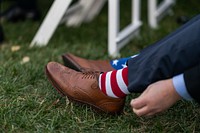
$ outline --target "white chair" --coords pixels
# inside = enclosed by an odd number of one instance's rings
[[[120,6],[120,0],[108,0],[109,4],[108,9],[109,7],[108,30],[108,52],[110,56],[114,57],[119,56],[119,52],[121,48],[129,42],[134,36],[138,35],[139,30],[142,25],[142,23],[140,19],[141,13],[140,14],[141,4],[141,0],[132,0],[132,13],[131,24],[130,24],[120,31],[119,30],[119,26],[120,20],[119,16]],[[72,0],[55,0],[45,18],[36,34],[33,39],[30,45],[31,47],[36,45],[39,46],[43,46],[47,45],[50,39],[57,27],[61,22],[67,22],[68,26],[75,22],[71,20],[72,22],[66,20],[67,16],[71,16],[68,14],[75,12],[79,7],[82,2],[83,5],[83,0],[79,1],[81,2],[75,7],[71,8],[67,10]],[[157,28],[157,24],[160,19],[168,12],[170,8],[174,3],[175,0],[165,0],[157,6],[157,0],[149,0],[148,3],[148,17],[149,25],[153,28]],[[84,0],[91,3],[84,4],[91,8],[95,6],[93,5],[95,1],[95,0]],[[96,10],[96,14],[91,15],[88,20],[92,19],[100,11],[101,7],[98,8],[100,9]],[[86,12],[90,12],[89,8],[85,8]],[[79,21],[78,25],[83,20],[79,20]],[[103,1],[100,6],[104,6],[103,5]],[[104,1],[105,3],[105,0],[101,0]],[[86,14],[82,15],[85,16]],[[78,17],[73,17],[76,18]]]
[[[43,21],[39,29],[33,39],[30,45],[31,47],[36,45],[39,46],[46,46],[51,38],[58,25],[61,23],[66,23],[67,26],[76,26],[80,25],[83,21],[86,22],[88,22],[92,20],[100,11],[106,0],[101,0],[97,1],[93,0],[81,0],[79,1],[68,9],[69,5],[71,4],[72,0],[55,0]]]

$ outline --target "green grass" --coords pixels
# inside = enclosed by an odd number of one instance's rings
[[[2,23],[5,32],[6,40],[5,44],[0,47],[0,128],[0,132],[71,132],[75,133],[80,132],[98,132],[102,133],[109,132],[117,133],[146,132],[199,132],[200,128],[199,124],[200,120],[200,109],[198,104],[194,102],[181,101],[165,112],[153,117],[138,117],[132,113],[129,103],[131,99],[140,95],[136,94],[129,95],[124,109],[124,113],[118,116],[111,116],[104,114],[100,114],[91,109],[90,107],[77,105],[73,103],[69,103],[65,98],[61,98],[60,96],[51,85],[44,74],[44,66],[50,61],[56,61],[62,63],[61,54],[69,52],[85,58],[94,59],[110,59],[107,52],[107,4],[101,14],[95,20],[88,24],[84,24],[78,28],[71,28],[60,25],[50,42],[46,47],[38,48],[37,47],[30,49],[29,44],[41,22],[34,22],[28,21],[16,23],[10,23],[6,22]],[[173,9],[174,15],[165,17],[159,24],[159,29],[155,30],[148,27],[146,19],[146,15],[145,2],[143,2],[142,19],[144,23],[140,33],[140,37],[134,39],[120,51],[122,57],[128,56],[132,55],[147,46],[160,39],[174,30],[179,26],[176,22],[177,16],[186,15],[191,17],[199,13],[200,9],[200,1],[179,0]],[[130,12],[129,1],[123,1],[121,15],[123,19],[121,22],[122,27],[126,25],[129,21]],[[43,16],[50,5],[50,2],[44,1],[39,1]],[[30,62],[23,64],[20,63],[24,56],[30,56]],[[11,52],[11,46],[18,45],[21,47],[19,51]]]

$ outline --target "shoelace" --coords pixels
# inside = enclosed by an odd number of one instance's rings
[[[87,79],[93,79],[98,77],[98,75],[102,72],[97,71],[93,71],[90,69],[91,70],[82,72],[83,76],[82,75],[82,79],[86,78]]]

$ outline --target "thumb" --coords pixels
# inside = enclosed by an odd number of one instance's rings
[[[141,97],[139,97],[135,99],[132,99],[130,105],[131,103],[132,108],[137,109],[139,109],[145,106],[146,104],[145,99]]]

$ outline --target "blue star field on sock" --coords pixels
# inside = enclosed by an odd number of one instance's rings
[[[111,66],[115,69],[117,70],[127,67],[127,61],[131,58],[133,58],[139,55],[137,54],[126,58],[122,58],[113,60],[110,61]]]

